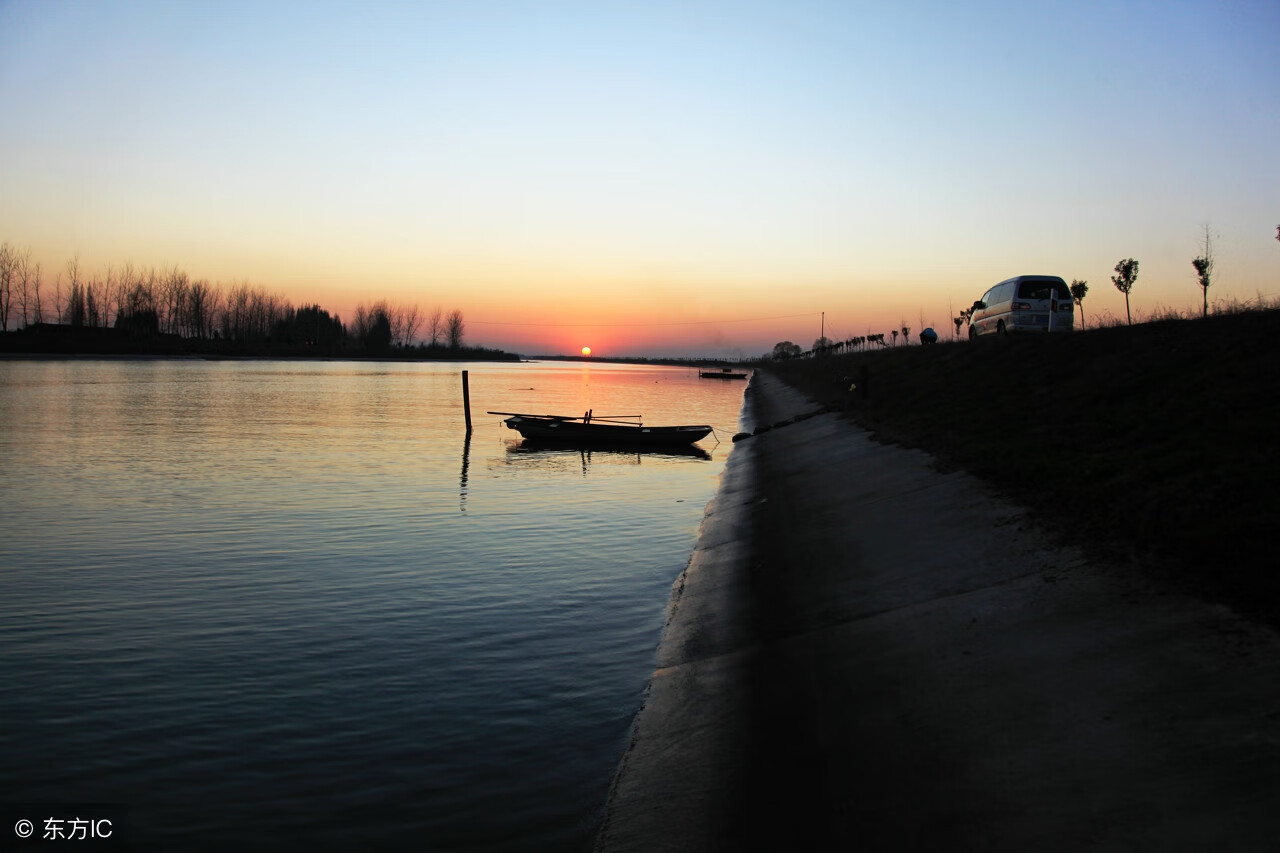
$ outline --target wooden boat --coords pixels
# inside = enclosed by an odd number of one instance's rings
[[[667,447],[689,445],[707,436],[713,430],[710,425],[647,426],[639,421],[639,416],[623,416],[595,417],[590,410],[582,416],[538,415],[503,412],[488,412],[490,414],[507,416],[504,422],[509,429],[516,430],[527,440],[634,447]]]
[[[735,372],[728,368],[724,368],[718,371],[699,371],[700,378],[731,379],[743,379],[747,378],[748,374],[744,372]]]

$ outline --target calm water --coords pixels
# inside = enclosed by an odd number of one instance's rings
[[[458,365],[268,362],[0,360],[0,801],[117,802],[129,804],[135,841],[153,849],[263,847],[289,843],[336,849],[587,850],[651,668],[670,587],[693,549],[698,524],[731,448],[745,383],[699,380],[691,369],[568,363],[469,366],[475,431],[465,439]],[[713,423],[723,443],[706,438],[702,456],[528,450],[488,409],[573,414],[592,408],[599,414],[643,414],[648,423]]]

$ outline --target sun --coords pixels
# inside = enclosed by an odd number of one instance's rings
[[[583,346],[581,349],[581,354],[584,356],[590,356],[591,352],[591,348],[588,346]]]

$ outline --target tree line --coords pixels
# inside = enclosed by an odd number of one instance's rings
[[[0,244],[0,332],[56,327],[66,330],[106,330],[138,340],[167,338],[193,342],[217,342],[233,349],[270,347],[330,354],[345,350],[363,350],[372,355],[409,350],[464,350],[466,325],[461,311],[435,307],[425,313],[418,305],[393,304],[385,300],[357,305],[355,318],[349,326],[315,303],[295,308],[286,297],[242,281],[225,286],[194,278],[180,268],[137,267],[127,263],[89,276],[75,257],[48,282],[40,264],[32,262],[30,249],[20,250],[7,243]]]

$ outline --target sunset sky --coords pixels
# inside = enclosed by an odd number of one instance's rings
[[[1117,260],[1132,256],[1142,263],[1132,302],[1138,314],[1200,305],[1192,261],[1207,223],[1217,237],[1218,281],[1209,298],[1248,300],[1280,294],[1280,2],[1253,2],[641,2],[242,3],[0,2],[0,240],[32,253],[48,286],[73,256],[90,275],[114,265],[173,267],[222,285],[245,281],[351,318],[357,303],[379,300],[464,311],[468,342],[532,353],[759,355],[784,338],[808,347],[824,328],[835,339],[928,324],[949,335],[950,317],[1000,279],[1025,272],[1088,280],[1085,317],[1124,316],[1124,300],[1109,281]]]

